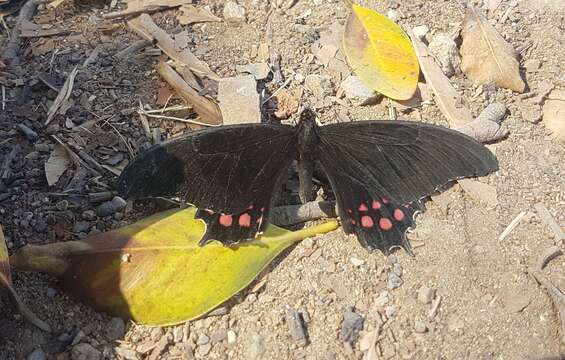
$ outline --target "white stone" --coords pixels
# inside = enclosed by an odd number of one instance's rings
[[[350,100],[353,104],[359,106],[372,104],[376,102],[379,98],[379,94],[374,91],[366,86],[358,77],[354,75],[349,75],[341,84],[341,88],[346,98]]]
[[[418,291],[418,300],[423,303],[426,304],[430,303],[434,298],[435,296],[435,290],[431,288],[424,286],[422,286]]]
[[[228,330],[227,335],[227,343],[230,344],[234,344],[236,341],[236,333],[232,330]]]
[[[358,267],[364,264],[365,262],[364,260],[353,257],[352,258],[351,256],[350,261],[355,267]]]
[[[401,16],[399,12],[395,10],[389,10],[387,13],[387,17],[394,22],[396,22],[400,20],[401,18]]]
[[[230,1],[225,4],[223,11],[223,16],[226,21],[239,22],[246,20],[246,11],[244,7],[232,1]]]
[[[261,123],[260,97],[257,91],[257,84],[253,75],[243,75],[235,77],[220,79],[218,87],[218,100],[223,119],[223,125],[245,123]]]
[[[444,33],[440,33],[435,35],[429,45],[429,49],[432,54],[440,64],[442,70],[446,76],[450,77],[456,73],[460,66],[460,59],[458,49],[456,44],[452,37]]]
[[[420,25],[413,28],[413,31],[414,35],[420,39],[423,39],[429,31],[429,30],[428,26],[424,25]]]

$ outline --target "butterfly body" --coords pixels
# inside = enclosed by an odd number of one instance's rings
[[[405,236],[406,230],[414,226],[413,216],[421,207],[418,201],[449,181],[464,177],[484,175],[497,169],[496,158],[483,145],[460,133],[442,127],[421,123],[397,121],[364,121],[317,126],[313,112],[304,111],[297,126],[270,124],[248,124],[227,126],[199,131],[153,147],[133,160],[124,170],[118,181],[118,188],[123,195],[134,198],[156,196],[176,196],[200,208],[196,216],[208,225],[200,244],[216,239],[227,245],[254,237],[265,229],[275,193],[294,159],[298,160],[301,202],[311,200],[313,165],[317,162],[327,175],[337,200],[339,213],[345,233],[355,233],[361,244],[368,249],[379,249],[386,253],[396,245],[411,251]]]

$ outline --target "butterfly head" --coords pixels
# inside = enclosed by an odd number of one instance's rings
[[[310,106],[306,105],[305,104],[299,112],[299,123],[311,123],[315,124],[316,118],[316,114]]]

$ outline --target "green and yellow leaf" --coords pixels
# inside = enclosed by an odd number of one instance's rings
[[[18,269],[46,272],[59,277],[65,290],[97,309],[117,316],[130,318],[137,322],[152,325],[171,325],[199,317],[215,308],[249,285],[264,268],[282,251],[302,239],[336,229],[338,225],[336,221],[330,221],[317,226],[293,232],[271,225],[260,238],[232,247],[227,247],[215,242],[202,247],[197,244],[206,228],[201,221],[194,219],[195,207],[181,210],[171,210],[156,214],[131,225],[105,233],[92,236],[84,241],[58,243],[41,246],[27,246],[11,257],[12,264]]]

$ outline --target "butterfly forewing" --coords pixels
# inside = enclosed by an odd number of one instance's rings
[[[202,241],[214,239],[231,243],[248,238],[252,238],[263,229],[277,181],[290,165],[296,154],[296,142],[295,129],[291,126],[268,124],[223,126],[201,131],[155,146],[139,156],[126,167],[118,180],[118,188],[124,196],[132,198],[164,196],[177,197],[202,209],[196,215],[207,223],[207,231]]]

